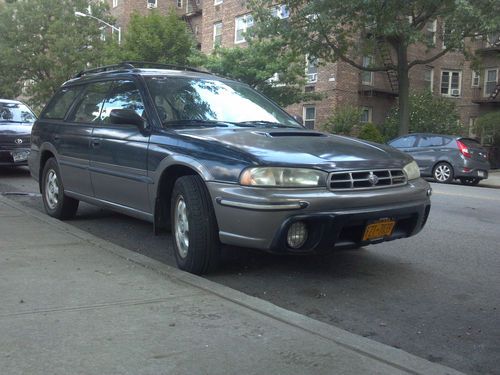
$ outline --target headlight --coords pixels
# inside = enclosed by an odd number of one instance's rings
[[[243,171],[240,177],[240,184],[248,186],[263,186],[286,187],[312,187],[325,186],[327,173],[313,169],[295,168],[265,167],[256,167],[252,168],[249,168]]]
[[[403,169],[407,176],[408,181],[409,180],[412,180],[420,177],[420,171],[418,165],[415,161],[412,161],[412,162],[406,165],[405,165]]]

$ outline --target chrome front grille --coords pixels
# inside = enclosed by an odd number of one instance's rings
[[[328,178],[328,188],[333,191],[340,191],[384,188],[404,185],[408,182],[406,176],[402,169],[379,169],[377,170],[363,170],[355,171],[331,172]]]

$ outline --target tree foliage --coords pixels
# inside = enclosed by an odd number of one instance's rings
[[[308,100],[316,100],[321,97],[316,93],[304,93],[305,77],[305,60],[302,55],[289,49],[282,43],[276,40],[270,40],[254,41],[250,40],[247,48],[216,48],[214,52],[206,58],[203,64],[207,69],[215,73],[244,82],[261,92],[282,106],[286,106],[295,103]]]
[[[476,119],[475,126],[476,133],[483,139],[489,138],[489,143],[497,147],[500,147],[500,109],[483,115]]]
[[[327,120],[321,127],[322,130],[332,133],[337,134],[350,136],[354,128],[362,126],[361,119],[362,112],[360,108],[352,106],[344,106],[335,110],[335,111]]]
[[[456,108],[455,102],[451,99],[433,96],[430,91],[412,93],[409,98],[410,119],[409,128],[410,132],[425,132],[443,134],[462,134],[463,128],[459,121],[460,118]],[[396,105],[391,111],[382,129],[384,138],[387,140],[394,138],[399,133],[397,132],[399,121],[399,109]]]
[[[0,10],[0,71],[0,97],[15,97],[23,92],[32,106],[38,108],[45,103],[62,83],[84,68],[99,65],[102,60],[102,50],[105,42],[101,40],[101,24],[88,17],[78,18],[74,15],[75,11],[87,12],[89,4],[88,0],[31,0],[12,2],[4,5]],[[92,2],[91,9],[93,16],[110,21],[106,13],[106,6],[100,2]]]
[[[500,29],[500,2],[496,0],[417,0],[410,1],[392,0],[327,0],[310,1],[306,0],[286,0],[282,2],[289,8],[290,16],[286,22],[272,15],[271,10],[275,4],[274,0],[252,0],[250,4],[257,22],[255,30],[260,37],[276,39],[284,42],[296,51],[314,56],[325,62],[342,61],[362,70],[373,71],[394,71],[398,78],[399,103],[400,109],[399,133],[407,133],[409,123],[409,71],[416,65],[428,64],[451,51],[468,52],[464,41],[467,37],[484,35]],[[437,19],[446,26],[437,30],[435,46],[433,38],[428,38],[427,25]],[[420,42],[428,46],[426,56],[413,56],[408,53],[409,47]],[[369,67],[362,66],[361,56],[369,54],[374,56],[373,62]],[[388,54],[392,56],[392,62],[384,58]]]
[[[133,60],[183,65],[187,65],[189,60],[197,53],[195,41],[192,34],[188,29],[187,24],[171,10],[167,15],[163,15],[156,11],[153,11],[144,16],[137,13],[132,14],[127,30],[124,36],[124,43],[120,46],[114,46],[114,49],[108,58],[115,62],[120,61]]]

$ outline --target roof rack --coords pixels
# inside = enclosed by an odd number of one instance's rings
[[[172,64],[167,64],[152,62],[129,61],[125,61],[117,64],[109,65],[91,69],[83,70],[76,74],[73,78],[79,78],[85,75],[99,73],[108,71],[119,70],[127,70],[145,68],[169,69],[189,71],[201,73],[210,73],[207,71],[194,68],[191,67]]]

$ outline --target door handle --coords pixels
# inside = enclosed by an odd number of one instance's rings
[[[59,135],[55,135],[54,134],[53,139],[55,142],[59,141],[60,137]]]
[[[92,147],[94,148],[98,148],[100,145],[100,140],[98,139],[92,139],[91,142]]]

